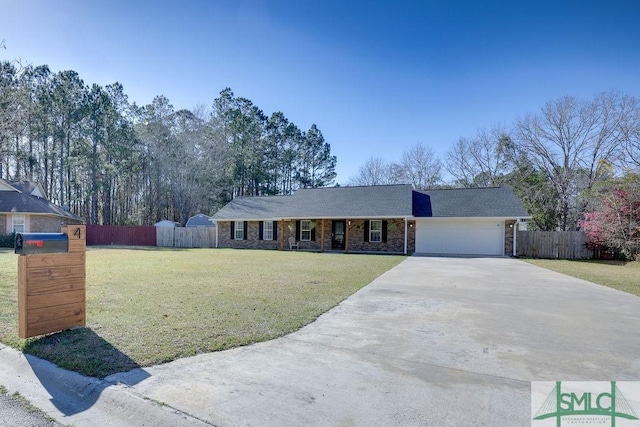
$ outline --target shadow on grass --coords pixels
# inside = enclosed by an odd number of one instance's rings
[[[617,266],[625,266],[629,264],[633,265],[634,261],[626,260],[608,260],[598,259],[595,259],[591,260],[583,260],[583,262],[587,262],[587,263],[604,265]],[[580,261],[578,260],[571,260],[574,261]]]
[[[543,258],[521,257],[517,257],[525,261],[530,260],[537,261],[535,260],[546,261],[563,261],[578,264],[582,263],[585,264],[594,264],[612,266],[627,266],[628,264],[640,266],[640,261],[623,260],[615,259],[551,259]]]
[[[23,352],[33,371],[52,398],[52,403],[67,416],[82,412],[93,406],[104,389],[112,384],[102,380],[108,375],[140,368],[138,364],[98,335],[89,328],[78,328],[49,335],[29,341],[24,347]],[[150,376],[143,370],[137,370],[136,381],[140,382]]]

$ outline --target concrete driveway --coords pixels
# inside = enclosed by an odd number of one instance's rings
[[[378,425],[481,426],[530,426],[530,381],[568,380],[640,380],[640,298],[631,295],[545,270],[512,258],[441,258],[411,257],[308,326],[281,339],[237,349],[183,359],[168,364],[115,375],[107,379],[141,398],[154,400],[204,422],[221,426]]]

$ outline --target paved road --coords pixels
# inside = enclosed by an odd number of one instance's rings
[[[530,381],[566,380],[636,381],[640,379],[640,298],[546,270],[510,258],[443,258],[411,257],[300,331],[280,339],[236,349],[178,360],[168,364],[117,374],[101,381],[60,370],[47,363],[0,346],[0,384],[5,384],[10,391],[17,390],[62,423],[79,427],[97,425],[127,426],[202,425],[231,426],[374,426],[531,426]]]
[[[61,425],[40,412],[26,407],[24,403],[8,395],[0,393],[0,426],[23,427],[57,427]]]

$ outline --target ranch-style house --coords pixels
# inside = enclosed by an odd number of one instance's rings
[[[410,185],[386,185],[378,186],[335,187],[296,190],[292,195],[236,197],[212,217],[218,223],[216,246],[221,248],[288,249],[358,253],[421,254],[453,254],[507,256],[514,256],[518,224],[529,216],[511,189],[498,187],[489,188],[416,190]]]

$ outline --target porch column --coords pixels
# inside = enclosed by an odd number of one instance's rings
[[[349,246],[349,234],[350,222],[347,218],[345,221],[345,252],[348,252]]]
[[[320,248],[321,252],[324,251],[324,227],[325,223],[324,219],[321,219],[321,246]]]
[[[407,255],[408,249],[408,220],[405,216],[404,221],[404,255]]]
[[[285,226],[284,219],[282,219],[281,222],[281,229],[280,233],[281,239],[281,250],[284,250],[285,234]]]

